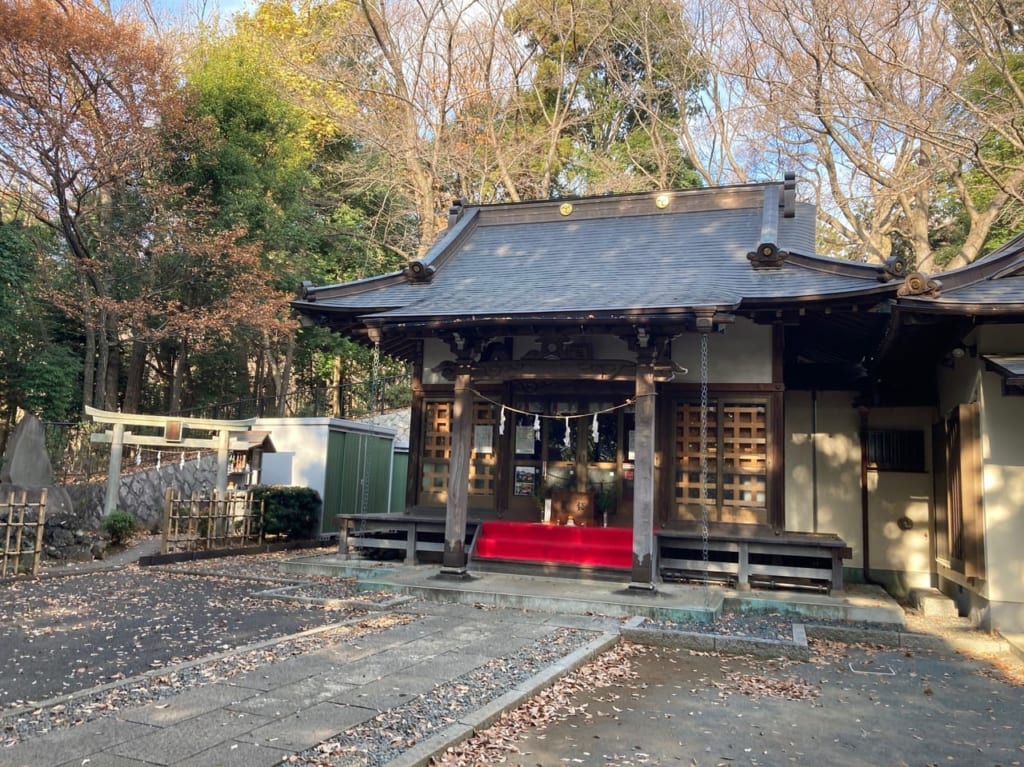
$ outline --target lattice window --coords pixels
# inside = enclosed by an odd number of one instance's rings
[[[424,453],[424,458],[449,459],[451,451],[451,434],[453,403],[449,401],[429,401],[425,404]]]
[[[713,521],[765,523],[767,519],[767,479],[768,423],[766,402],[716,400],[709,403],[707,430],[707,494],[710,516]],[[677,516],[682,519],[699,519],[701,514],[700,471],[701,453],[700,426],[700,407],[698,403],[684,402],[677,405],[675,447],[676,464],[674,490]]]
[[[470,466],[469,491],[471,495],[486,496],[495,494],[496,468],[496,452],[494,444],[494,429],[496,422],[495,406],[487,402],[475,402],[473,409],[473,449]]]
[[[451,449],[454,402],[442,400],[434,400],[424,403],[424,416],[423,459],[421,463],[421,490],[430,496],[427,501],[437,502],[447,490]],[[493,432],[496,421],[495,407],[489,402],[475,402],[473,409],[473,450],[470,463],[469,494],[479,496],[493,495],[495,491],[496,471],[496,458]],[[476,427],[484,427],[482,432]]]
[[[721,462],[722,480],[721,493],[722,505],[742,508],[765,507],[767,483],[767,427],[766,408],[765,404],[737,403],[726,403],[723,407],[721,431],[722,458]]]
[[[700,504],[700,431],[700,405],[691,403],[680,403],[676,410],[676,445],[677,467],[675,479],[675,497],[678,504]],[[717,459],[717,407],[709,403],[708,422],[708,471],[707,484],[709,497],[716,497],[717,477],[716,473]]]

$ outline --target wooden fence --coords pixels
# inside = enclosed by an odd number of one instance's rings
[[[29,501],[29,495],[24,491],[6,494],[0,501],[0,539],[3,549],[0,559],[0,577],[16,576],[20,574],[30,574],[34,576],[38,574],[42,555],[46,500],[46,489],[39,491],[38,500]]]
[[[162,546],[162,553],[184,552],[242,548],[261,544],[263,540],[263,501],[255,506],[251,493],[231,492],[224,497],[194,495],[188,499],[176,494],[173,489],[167,489],[165,497]]]

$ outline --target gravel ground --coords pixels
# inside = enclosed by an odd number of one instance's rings
[[[192,688],[209,684],[271,664],[282,658],[309,653],[330,645],[341,643],[356,643],[365,637],[414,620],[414,616],[383,615],[358,620],[348,625],[331,627],[311,635],[277,642],[270,646],[237,652],[127,680],[125,684],[106,687],[94,694],[75,698],[52,706],[0,716],[0,747],[11,746],[25,739],[41,735],[55,729],[66,728],[113,715],[122,710],[168,699]]]
[[[313,767],[378,767],[397,757],[407,749],[452,725],[463,715],[501,696],[540,671],[593,639],[593,633],[570,629],[560,629],[516,653],[496,659],[448,684],[441,685],[401,706],[383,712],[369,722],[346,731],[339,737],[325,742],[313,749],[291,757],[289,763]]]
[[[362,610],[347,608],[326,610],[320,605],[268,600],[255,595],[260,591],[287,584],[291,579],[267,578],[268,559],[248,558],[253,561],[232,563],[232,573],[188,574],[173,569],[128,567],[121,570],[12,582],[0,592],[0,710],[42,700],[269,639],[288,635],[364,614]],[[313,579],[297,593],[340,601],[354,594],[353,581],[346,579]]]
[[[654,628],[670,631],[676,631],[783,641],[793,641],[793,623],[801,623],[856,628],[862,630],[877,630],[892,631],[892,626],[858,621],[845,621],[816,619],[806,619],[792,614],[726,611],[714,622],[686,621],[660,621],[648,620],[643,624],[645,628]]]

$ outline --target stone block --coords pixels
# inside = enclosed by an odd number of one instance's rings
[[[959,616],[955,602],[951,598],[934,588],[918,588],[910,590],[911,603],[926,617],[943,617],[954,618]]]
[[[50,486],[53,481],[53,472],[46,447],[44,427],[39,419],[31,414],[26,414],[19,422],[9,437],[0,472],[0,482],[31,488],[40,488]]]

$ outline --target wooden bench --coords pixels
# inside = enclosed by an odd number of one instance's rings
[[[750,589],[751,581],[801,586],[811,586],[832,590],[843,590],[843,559],[852,556],[851,550],[838,535],[809,533],[735,528],[731,531],[715,530],[709,533],[707,563],[703,560],[700,530],[656,530],[659,574],[664,578],[680,577],[687,578],[711,577],[733,581],[740,590]]]
[[[432,554],[434,559],[439,559],[444,550],[445,530],[445,520],[443,516],[397,514],[342,514],[336,516],[339,528],[339,554],[346,557],[356,550],[365,550],[379,553],[396,551],[403,553],[405,564],[418,564],[421,560],[420,554]],[[470,519],[467,523],[467,534],[466,549],[470,550],[479,522]]]

